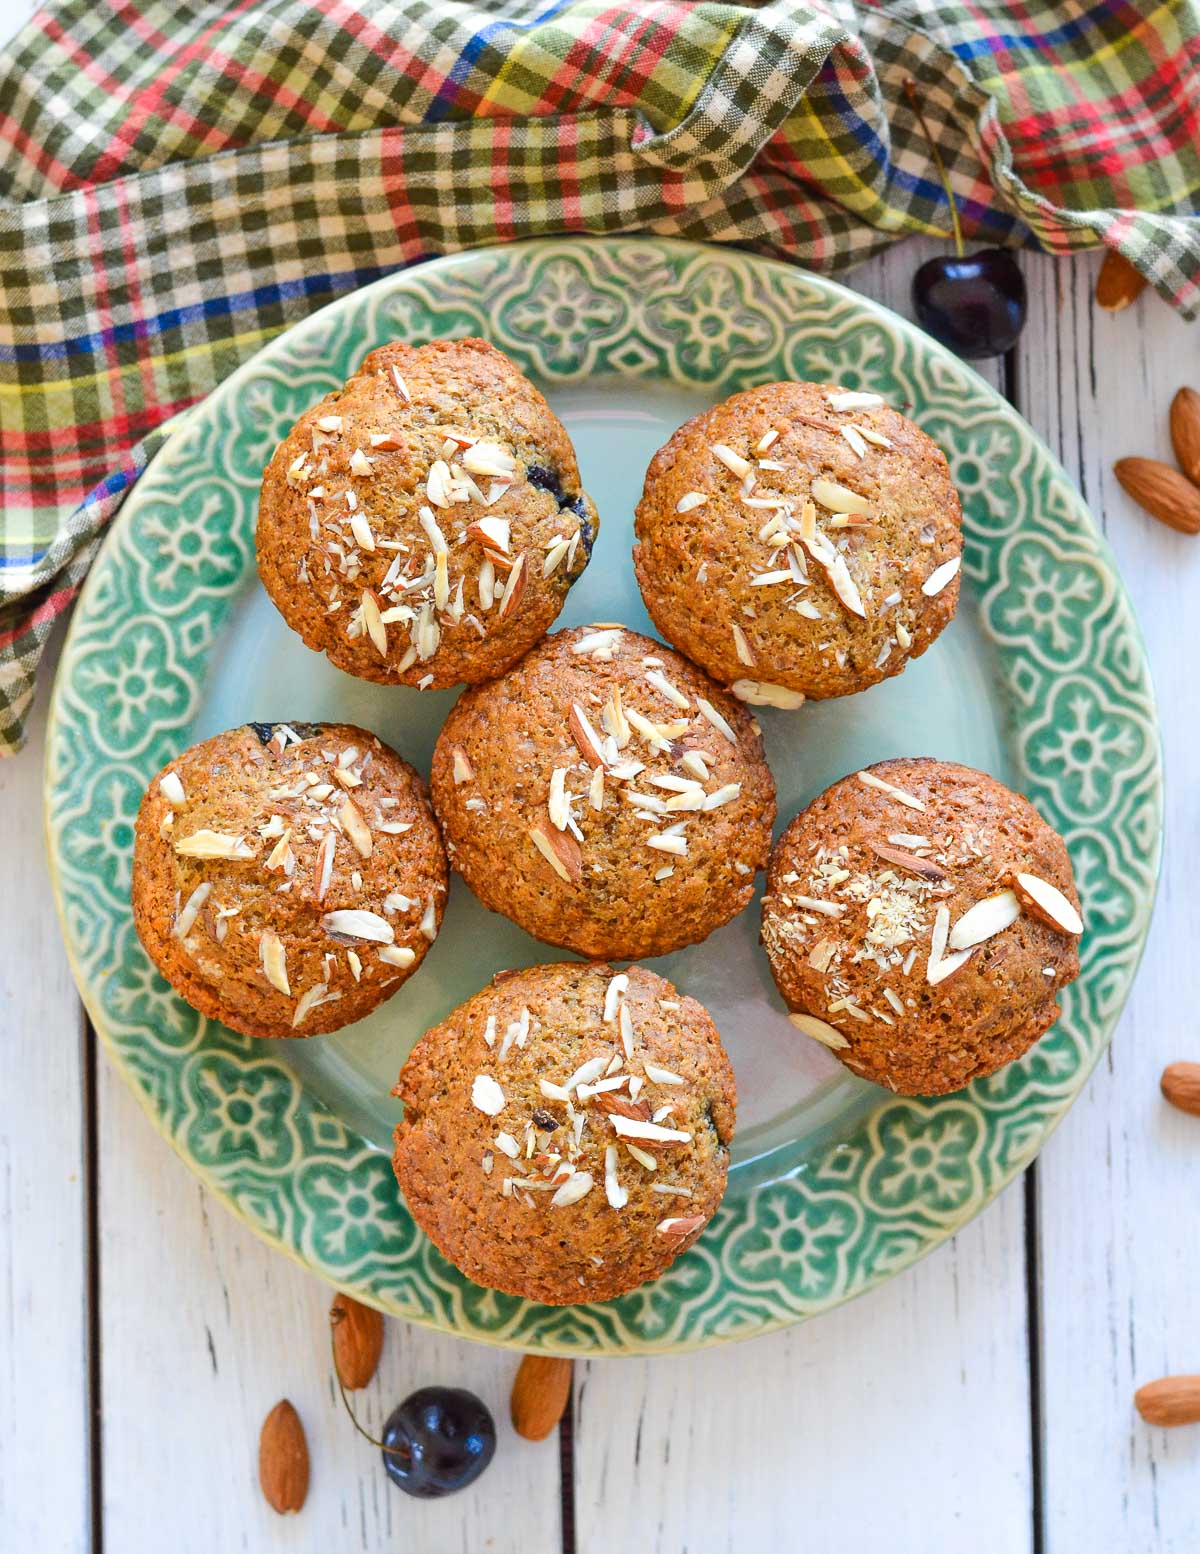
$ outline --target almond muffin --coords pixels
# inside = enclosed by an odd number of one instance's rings
[[[420,965],[440,927],[448,886],[444,850],[422,780],[408,764],[369,732],[347,724],[253,724],[206,739],[167,764],[149,785],[137,818],[132,883],[134,922],[142,944],[161,973],[194,1009],[256,1038],[310,1036],[359,1020],[395,992]]]
[[[687,661],[656,642],[620,626],[602,625],[557,632],[500,680],[465,691],[447,719],[434,751],[430,786],[451,862],[486,907],[509,916],[534,937],[593,958],[629,959],[656,956],[701,940],[746,907],[769,854],[776,795],[757,727],[743,707]]]
[[[783,382],[739,393],[680,427],[649,466],[636,518],[634,564],[645,605],[662,636],[746,700],[790,707],[804,700],[848,695],[901,672],[909,660],[925,652],[956,613],[962,513],[943,453],[921,430],[877,395],[821,384]]]
[[[557,1305],[614,1298],[657,1276],[696,1239],[718,1208],[725,1188],[737,1100],[733,1073],[712,1020],[704,1009],[665,980],[637,966],[615,975],[608,965],[567,962],[502,974],[422,1038],[406,1063],[394,1092],[406,1105],[395,1135],[393,1168],[413,1217],[443,1255],[472,1280],[505,1293]]]
[[[464,338],[413,347],[396,342],[373,351],[346,384],[301,416],[264,472],[257,533],[258,570],[264,586],[290,627],[339,667],[364,679],[428,688],[490,679],[518,660],[548,629],[588,560],[598,526],[595,508],[582,488],[575,453],[566,432],[539,392],[505,356],[482,340]]]
[[[943,760],[913,758],[884,761],[834,783],[791,822],[774,848],[762,910],[762,936],[777,985],[799,1030],[825,1044],[852,1071],[900,1093],[926,1095],[954,1091],[1020,1057],[1058,1018],[1057,992],[1079,972],[1080,906],[1065,843],[1025,799],[986,774]]]

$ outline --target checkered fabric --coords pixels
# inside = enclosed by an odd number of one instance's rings
[[[37,13],[0,65],[0,752],[18,748],[40,646],[77,591],[103,530],[155,448],[154,429],[202,396],[279,330],[342,293],[435,253],[545,233],[644,231],[751,245],[822,271],[845,267],[907,232],[947,230],[948,208],[901,84],[914,77],[970,235],[990,243],[1036,242],[1054,253],[1105,243],[1122,251],[1186,317],[1200,308],[1200,0],[778,0],[758,7],[698,0],[67,0]]]

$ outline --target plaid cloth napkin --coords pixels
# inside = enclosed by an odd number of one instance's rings
[[[19,748],[37,660],[50,629],[77,592],[107,524],[163,438],[161,428],[286,325],[352,288],[438,252],[553,232],[645,231],[751,245],[822,271],[850,265],[911,231],[946,232],[949,214],[923,138],[901,94],[912,75],[950,172],[966,229],[976,240],[1068,251],[1103,243],[1121,250],[1186,317],[1200,310],[1200,22],[1197,0],[811,0],[775,0],[756,9],[715,0],[163,0],[64,0],[36,14],[0,65],[0,754]]]

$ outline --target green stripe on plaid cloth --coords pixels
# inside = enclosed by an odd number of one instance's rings
[[[739,4],[667,0],[477,0],[476,4],[327,0],[69,0],[38,13],[0,64],[0,748],[16,749],[42,642],[76,592],[102,531],[151,453],[154,428],[204,394],[282,328],[340,294],[434,253],[552,232],[646,231],[752,245],[823,271],[849,265],[910,231],[946,231],[949,215],[922,136],[902,96],[902,81],[915,77],[970,234],[991,243],[1037,242],[1056,253],[1107,242],[1128,256],[1186,316],[1200,310],[1200,22],[1194,0],[1159,5],[1121,1],[976,0]]]

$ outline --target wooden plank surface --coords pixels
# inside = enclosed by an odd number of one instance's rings
[[[1062,459],[1105,528],[1145,634],[1162,716],[1167,774],[1167,843],[1159,903],[1143,964],[1113,1046],[1041,1158],[1040,1236],[1046,1543],[1048,1554],[1113,1549],[1125,1554],[1194,1554],[1200,1547],[1200,1429],[1168,1431],[1144,1426],[1130,1406],[1135,1386],[1171,1371],[1200,1371],[1200,1245],[1196,1217],[1200,1194],[1200,1122],[1166,1107],[1157,1090],[1161,1068],[1176,1058],[1200,1059],[1200,902],[1194,879],[1200,852],[1200,540],[1175,534],[1147,517],[1123,494],[1110,470],[1113,459],[1133,454],[1170,459],[1167,414],[1173,392],[1185,381],[1200,389],[1200,329],[1184,324],[1152,293],[1121,315],[1105,316],[1090,305],[1097,263],[1091,256],[1072,267],[1026,255],[1034,306],[1027,334],[1045,348],[1022,351],[1018,393],[1022,412]]]
[[[18,760],[0,760],[0,858],[4,859],[0,914],[0,1034],[3,1040],[0,1131],[0,1548],[74,1552],[87,1547],[90,1527],[89,1322],[86,1088],[83,1058],[84,1024],[54,914],[41,843],[41,763],[45,696],[32,724],[29,750]],[[55,652],[41,679],[47,689]]]

